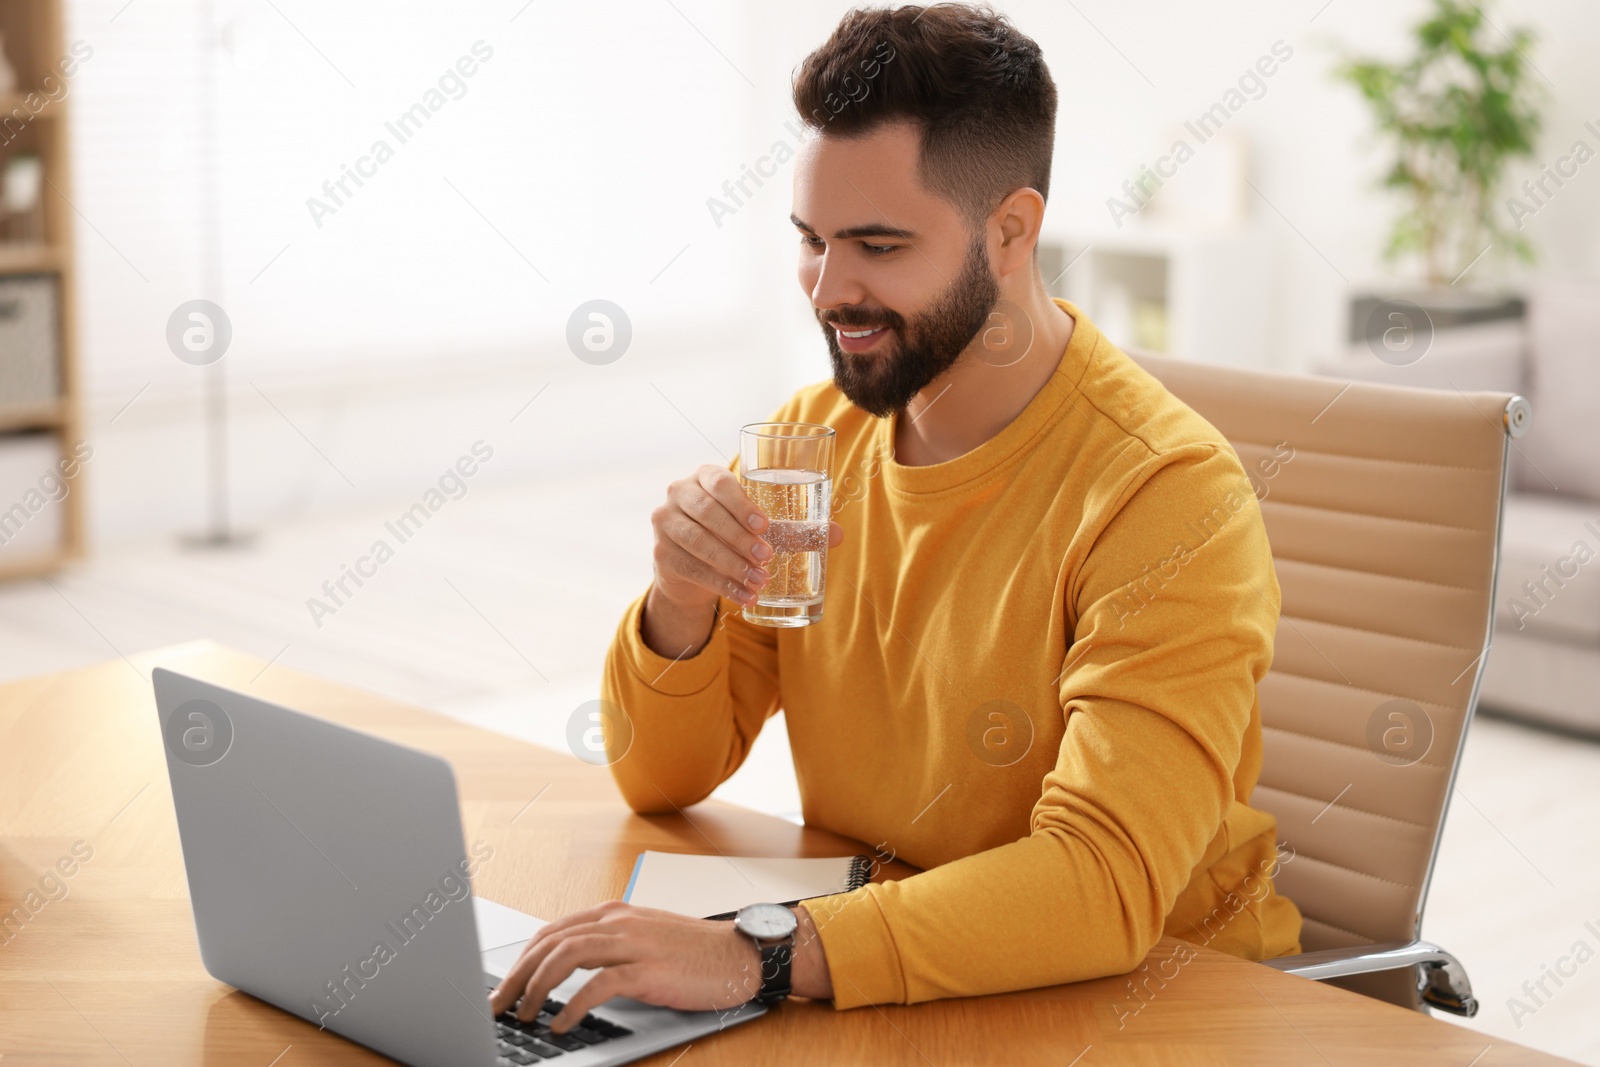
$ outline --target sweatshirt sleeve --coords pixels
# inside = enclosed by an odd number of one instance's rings
[[[1105,510],[1110,516],[1091,544],[1067,593],[1074,636],[1057,683],[1066,731],[1053,768],[1043,779],[1027,837],[894,881],[807,902],[827,956],[837,1008],[988,994],[1125,973],[1138,965],[1161,935],[1166,916],[1218,836],[1235,797],[1234,777],[1254,714],[1257,684],[1269,668],[1281,600],[1257,500],[1233,453],[1204,442],[1160,454],[1143,465]],[[997,609],[993,626],[1002,632],[1006,621]]]
[[[709,643],[692,656],[675,660],[656,653],[642,640],[640,626],[647,592],[628,606],[604,661],[601,698],[622,711],[619,723],[614,715],[601,717],[612,775],[630,808],[641,813],[669,812],[701,801],[740,767],[763,724],[780,706],[776,630],[744,621],[737,601],[720,597]]]

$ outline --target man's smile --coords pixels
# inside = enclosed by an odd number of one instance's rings
[[[842,350],[855,354],[867,351],[874,347],[882,337],[889,332],[889,327],[882,327],[849,329],[834,323],[839,346]]]

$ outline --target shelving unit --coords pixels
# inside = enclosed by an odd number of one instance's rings
[[[1268,327],[1276,291],[1271,239],[1255,228],[1201,230],[1146,224],[1099,232],[1079,230],[1053,238],[1061,261],[1073,265],[1056,285],[1057,292],[1082,308],[1114,344],[1201,361],[1262,369],[1275,368]]]
[[[0,94],[0,181],[16,156],[36,156],[42,169],[38,216],[29,226],[10,216],[0,198],[0,361],[11,366],[0,366],[0,579],[48,573],[83,551],[82,463],[74,449],[82,440],[75,320],[70,161],[68,131],[71,91],[62,63],[68,58],[61,0],[0,0],[0,46],[18,81],[13,92]],[[35,315],[52,308],[53,352],[19,351],[13,316]],[[53,360],[54,396],[15,395],[16,369],[28,361]],[[59,478],[65,494],[56,499],[54,478]],[[53,300],[37,300],[53,286]]]

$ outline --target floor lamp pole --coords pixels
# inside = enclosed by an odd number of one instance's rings
[[[220,163],[216,121],[217,61],[220,39],[211,0],[199,0],[197,7],[201,52],[199,124],[202,163],[201,190],[201,280],[205,298],[221,307],[224,288],[219,180]],[[189,543],[206,547],[235,547],[248,543],[250,537],[233,529],[229,509],[228,442],[226,374],[224,360],[219,358],[205,366],[203,387],[207,474],[206,481],[206,523],[204,532]]]

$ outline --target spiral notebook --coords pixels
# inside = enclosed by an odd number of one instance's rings
[[[864,886],[871,876],[871,859],[864,855],[816,858],[738,857],[644,851],[637,859],[622,900],[638,905],[695,917],[726,918],[748,904],[766,902],[792,905],[804,899],[849,891]]]

